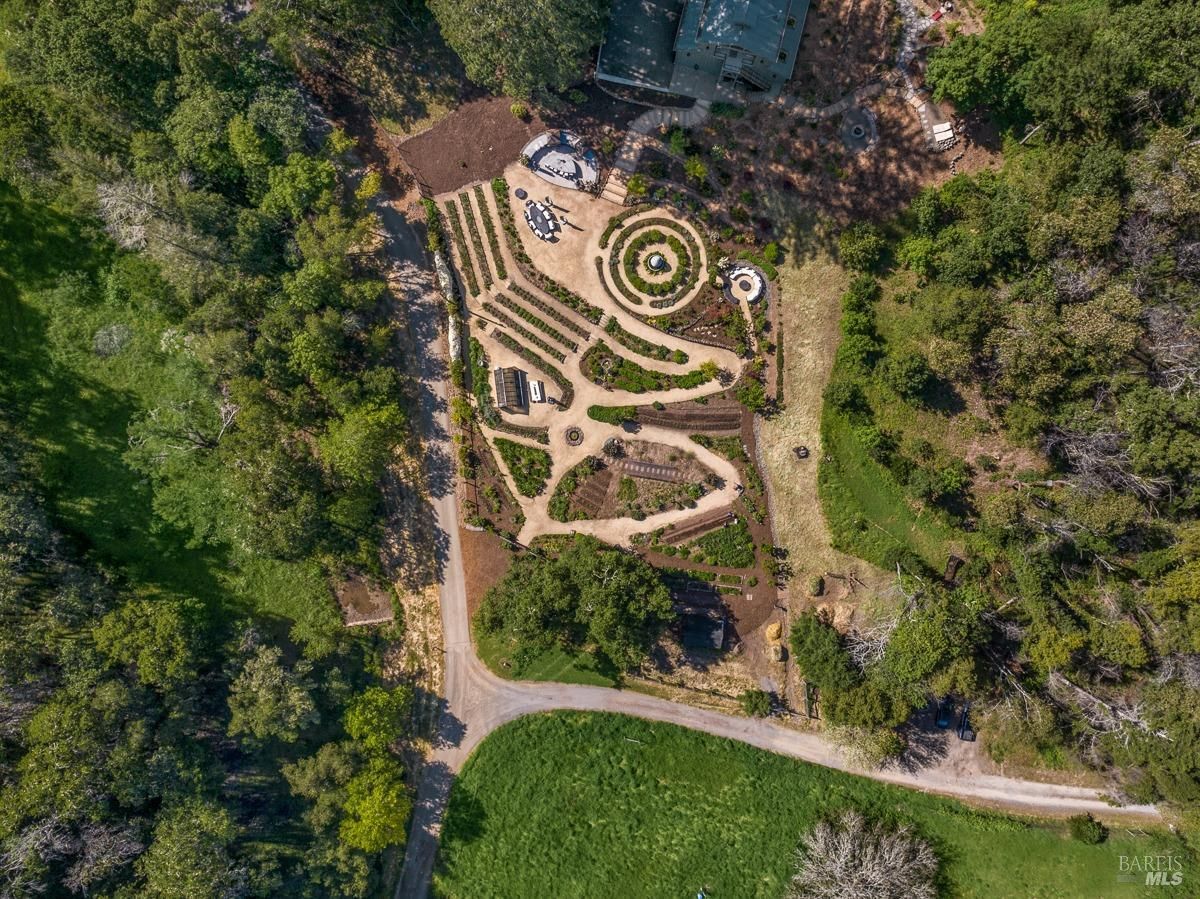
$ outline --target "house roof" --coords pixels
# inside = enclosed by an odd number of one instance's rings
[[[791,0],[689,0],[675,50],[688,50],[703,44],[739,47],[765,60],[774,61],[779,51]]]
[[[601,50],[598,67],[607,78],[620,82],[658,87],[665,90],[670,84],[673,68],[672,50],[685,0],[613,0],[607,37]]]

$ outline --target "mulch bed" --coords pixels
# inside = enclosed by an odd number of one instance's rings
[[[490,532],[476,532],[460,526],[460,530],[469,614],[473,617],[487,591],[504,577],[511,563],[512,555],[498,536]]]
[[[423,190],[431,195],[441,194],[474,182],[493,178],[501,174],[506,166],[518,158],[525,144],[548,127],[535,113],[519,121],[510,111],[511,99],[502,97],[488,97],[467,102],[427,131],[399,144],[399,154],[412,170]]]

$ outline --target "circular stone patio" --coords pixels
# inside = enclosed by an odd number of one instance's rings
[[[839,131],[840,138],[847,150],[855,154],[859,154],[873,149],[878,139],[877,125],[874,114],[868,109],[864,107],[851,107],[844,114]]]
[[[542,179],[559,186],[584,190],[593,188],[599,181],[599,165],[595,152],[584,147],[580,138],[569,131],[545,132],[526,144],[521,155],[528,158],[530,169]]]
[[[757,267],[744,262],[739,262],[724,272],[722,276],[724,282],[723,293],[727,300],[734,303],[745,302],[749,304],[757,303],[765,297],[767,281],[764,273]]]

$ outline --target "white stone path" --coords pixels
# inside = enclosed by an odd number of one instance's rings
[[[613,243],[603,250],[598,246],[605,224],[622,209],[606,200],[539,182],[559,209],[571,209],[570,220],[580,224],[582,232],[565,228],[557,245],[539,241],[522,226],[520,201],[509,197],[523,246],[534,267],[566,285],[612,318],[625,330],[657,346],[688,353],[687,364],[648,358],[620,344],[593,324],[534,287],[522,274],[501,232],[499,210],[489,184],[484,187],[485,202],[498,232],[502,260],[508,277],[501,283],[473,186],[466,189],[485,246],[484,257],[480,260],[464,220],[467,254],[480,277],[481,295],[466,298],[469,332],[484,346],[491,366],[516,366],[544,381],[552,396],[559,390],[515,352],[491,337],[493,319],[481,306],[486,299],[516,318],[492,297],[500,292],[531,309],[516,292],[508,290],[508,282],[518,283],[592,333],[588,341],[571,332],[568,336],[580,344],[578,353],[567,353],[566,362],[558,362],[537,346],[528,347],[571,380],[575,392],[570,408],[532,403],[528,415],[500,414],[512,424],[548,428],[549,444],[479,425],[495,454],[495,440],[501,438],[550,451],[553,469],[542,494],[535,497],[522,497],[511,474],[502,462],[498,466],[526,519],[516,539],[525,545],[540,534],[580,533],[593,535],[612,544],[629,545],[631,536],[731,504],[737,498],[738,472],[729,461],[690,440],[689,431],[640,425],[636,433],[588,418],[587,407],[678,403],[711,395],[725,388],[714,380],[694,388],[680,388],[635,394],[597,385],[584,376],[579,366],[582,356],[597,340],[604,340],[614,351],[648,369],[676,375],[694,371],[705,361],[715,362],[728,378],[737,378],[747,361],[728,350],[705,346],[666,333],[643,322],[614,300],[616,288],[603,286],[610,276],[596,272],[594,261],[598,255],[606,259]],[[558,479],[586,457],[598,455],[609,437],[635,438],[666,445],[691,454],[721,479],[721,485],[700,498],[694,508],[658,513],[638,522],[630,517],[559,522],[550,517],[548,506]],[[700,271],[708,269],[702,239],[692,226],[661,208],[629,218],[623,225],[635,225],[646,218],[667,217],[694,236],[701,250]],[[510,190],[520,186],[527,173],[518,163],[506,172]],[[574,425],[584,433],[582,444],[572,447],[566,442],[566,430]],[[481,273],[487,265],[496,281],[491,289],[483,288]],[[685,308],[700,291],[700,283],[672,309]],[[526,346],[527,342],[502,323],[498,327]],[[546,322],[566,334],[566,328],[542,315]],[[522,322],[531,332],[546,337],[536,327]]]

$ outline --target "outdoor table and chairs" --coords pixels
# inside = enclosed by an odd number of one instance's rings
[[[551,240],[556,232],[560,231],[561,227],[554,213],[544,204],[538,201],[530,200],[526,202],[525,219],[530,228],[540,240]]]

